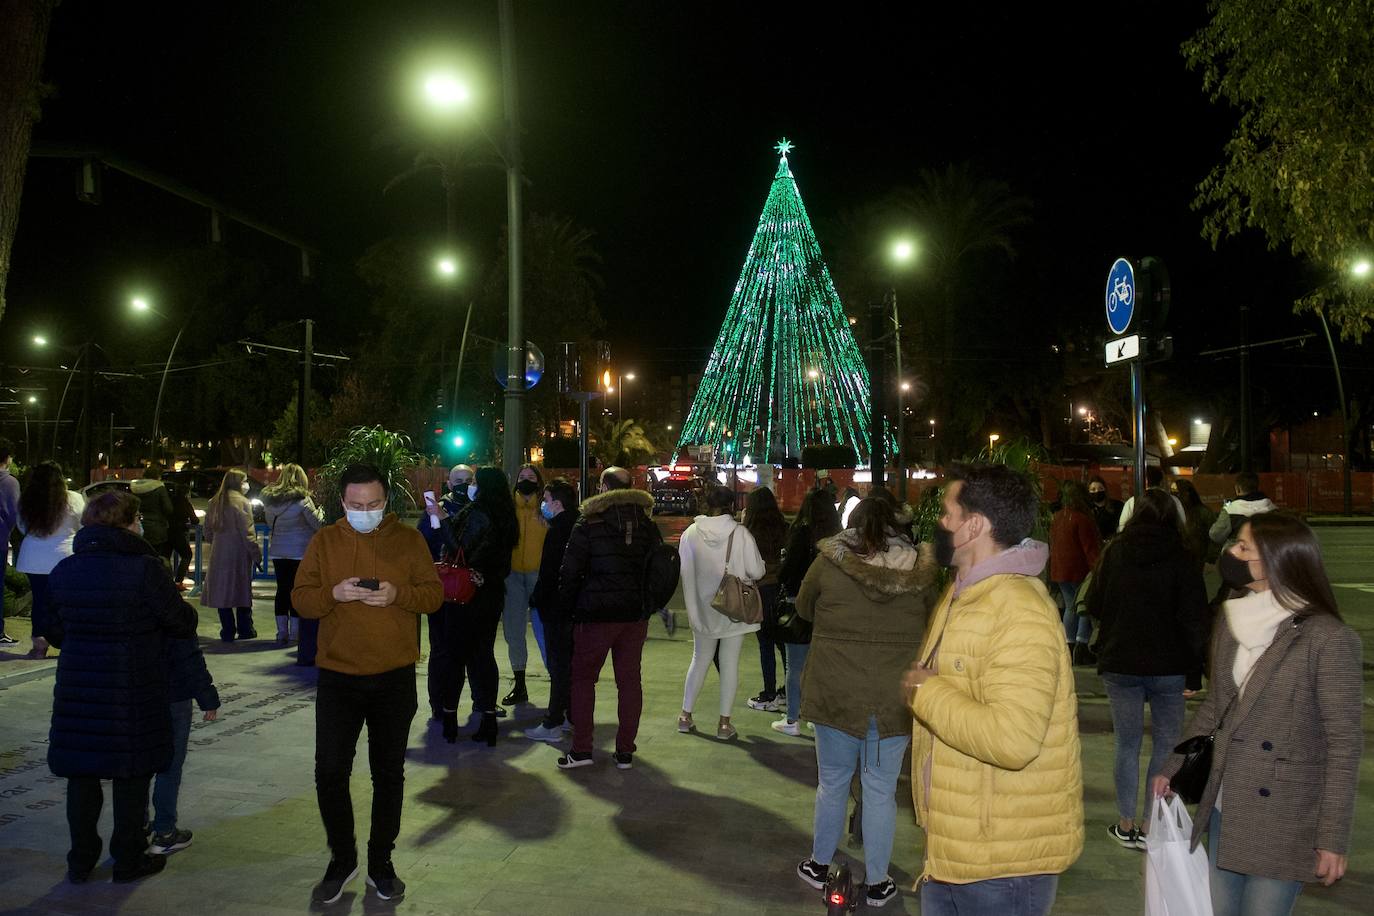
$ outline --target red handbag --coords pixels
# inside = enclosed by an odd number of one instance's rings
[[[456,555],[447,556],[434,564],[443,585],[444,601],[462,604],[470,602],[484,581],[482,575],[466,565],[462,548],[458,548]]]

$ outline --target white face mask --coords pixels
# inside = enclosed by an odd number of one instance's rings
[[[351,527],[359,533],[369,533],[379,526],[385,515],[385,507],[374,510],[358,510],[346,509],[346,517]]]
[[[242,493],[247,494],[250,489],[249,482],[245,481],[240,485],[240,489]]]
[[[478,492],[478,488],[476,484],[470,484],[467,489],[467,493],[469,501],[475,500],[476,496]]]

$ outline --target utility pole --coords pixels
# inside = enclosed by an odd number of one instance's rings
[[[82,417],[80,432],[81,446],[78,453],[82,468],[78,479],[84,479],[87,485],[92,482],[92,412],[90,402],[94,378],[93,361],[90,352],[92,345],[88,340],[84,345],[83,386],[81,411]]]
[[[506,117],[506,145],[508,224],[507,228],[508,300],[507,378],[504,405],[503,465],[508,478],[514,480],[524,459],[525,440],[524,403],[526,352],[522,308],[522,171],[520,149],[513,0],[499,0],[499,14],[504,102]]]
[[[883,301],[870,305],[870,332],[872,336],[869,344],[870,402],[870,453],[871,487],[881,487],[885,485],[885,428],[883,412],[884,395],[886,394],[884,341],[885,311]]]
[[[896,466],[898,477],[898,498],[900,503],[905,505],[907,496],[907,471],[905,466],[904,435],[904,393],[906,389],[906,383],[903,375],[901,341],[900,335],[901,327],[897,304],[897,292],[894,285],[891,291],[892,318],[894,337],[894,350],[898,388],[897,395],[897,413]]]
[[[304,340],[302,370],[298,395],[297,428],[298,439],[297,446],[297,461],[302,467],[306,467],[306,437],[307,433],[313,356],[313,320],[308,318],[304,320]]]

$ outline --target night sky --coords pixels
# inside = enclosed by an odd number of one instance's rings
[[[1215,255],[1199,234],[1201,216],[1188,208],[1197,183],[1218,158],[1236,115],[1203,96],[1199,74],[1187,72],[1177,47],[1202,21],[1203,11],[1182,4],[1118,3],[1056,9],[1037,4],[885,5],[523,2],[516,4],[528,208],[567,215],[596,232],[608,334],[623,350],[648,360],[705,356],[724,313],[777,161],[771,145],[784,134],[797,145],[790,161],[815,224],[913,179],[919,169],[966,160],[1033,200],[1035,223],[1019,234],[1016,275],[1026,307],[1100,326],[1104,275],[1117,254],[1157,254],[1173,271],[1176,335],[1183,353],[1231,342],[1235,304],[1246,297],[1275,335],[1310,328],[1288,314],[1296,279],[1293,267],[1254,238],[1225,243]],[[441,234],[444,208],[437,177],[420,179],[383,198],[381,186],[408,162],[374,138],[410,117],[411,67],[421,55],[445,48],[470,63],[482,100],[478,115],[494,133],[501,120],[496,2],[126,4],[65,0],[55,14],[45,73],[56,89],[35,135],[38,142],[91,144],[116,150],[317,244],[329,260],[349,266],[368,245],[389,235]],[[70,164],[36,159],[30,167],[10,285],[6,331],[43,323],[100,324],[129,287],[153,278],[164,252],[204,240],[206,219],[198,209],[111,175],[100,208],[76,204]],[[494,169],[467,172],[461,234],[474,259],[491,258],[504,214],[504,176]]]

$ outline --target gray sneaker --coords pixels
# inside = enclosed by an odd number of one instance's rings
[[[192,841],[192,831],[174,828],[170,831],[159,834],[155,833],[151,838],[149,852],[158,855],[164,855],[188,847]]]
[[[551,743],[556,743],[562,741],[564,736],[562,727],[546,728],[542,722],[536,726],[531,728],[527,728],[524,732],[524,736],[533,740]]]
[[[351,860],[343,860],[331,859],[324,878],[315,887],[312,892],[312,902],[319,904],[332,904],[340,898],[346,885],[356,877],[359,869],[357,861],[355,857]]]

